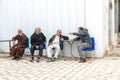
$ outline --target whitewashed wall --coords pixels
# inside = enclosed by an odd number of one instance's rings
[[[29,36],[31,35],[36,27],[39,26],[43,29],[42,30],[47,37],[47,40],[55,33],[57,29],[62,29],[64,35],[67,35],[71,38],[75,36],[71,36],[70,37],[68,33],[71,31],[77,31],[77,27],[82,26],[88,28],[91,35],[92,36],[94,36],[96,41],[96,56],[100,56],[101,57],[104,53],[104,46],[103,41],[104,43],[103,32],[104,26],[103,22],[104,18],[103,11],[103,2],[104,0],[28,0],[0,0],[0,40],[6,39],[10,39],[17,33],[17,29],[20,28],[22,28],[24,32],[25,33]],[[9,51],[8,46],[8,44],[2,43],[0,43],[0,49],[3,51],[7,52]],[[85,1],[85,3],[83,2]]]
[[[105,51],[105,47],[106,43],[105,44],[106,36],[109,36],[105,34],[104,35],[104,31],[106,31],[105,27],[106,28],[107,27],[103,24],[105,24],[105,21],[104,20],[106,16],[103,14],[107,14],[105,13],[104,12],[105,9],[104,4],[104,0],[86,0],[86,15],[85,13],[86,17],[86,25],[90,32],[93,37],[94,35],[96,42],[96,57],[102,57],[104,55]]]
[[[74,0],[76,1],[70,0],[29,0],[29,3],[28,0],[1,0],[1,12],[2,12],[1,16],[2,18],[0,30],[1,30],[0,32],[5,35],[1,35],[1,39],[11,39],[12,36],[16,34],[18,28],[22,28],[25,34],[26,33],[29,37],[33,32],[35,27],[39,26],[43,29],[42,30],[47,37],[48,40],[50,38],[55,33],[57,29],[61,29],[63,30],[63,34],[68,35],[69,31],[76,31],[78,26],[84,26],[84,9],[83,0]],[[78,4],[79,3],[81,4]],[[78,15],[80,16],[77,16]]]

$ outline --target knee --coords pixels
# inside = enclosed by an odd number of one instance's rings
[[[47,48],[47,50],[51,50],[49,49],[53,48],[49,45]]]
[[[43,49],[43,46],[41,45],[40,44],[39,49]]]
[[[31,49],[31,51],[35,49],[34,46],[31,46],[30,51]]]
[[[39,48],[39,51],[43,51],[43,49],[41,48]]]
[[[57,48],[55,49],[60,51],[60,47],[55,47]]]
[[[49,47],[48,46],[47,51],[50,51],[52,49]]]
[[[81,46],[79,46],[78,49],[83,49],[83,47]]]
[[[19,46],[16,46],[15,49],[18,50],[22,47]]]
[[[34,49],[35,47],[36,46],[31,46],[31,49]]]

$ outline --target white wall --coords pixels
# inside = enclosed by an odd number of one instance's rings
[[[109,48],[109,29],[112,23],[110,23],[109,19],[110,19],[109,15],[110,15],[109,11],[110,13],[109,0],[104,0],[103,4],[104,10],[103,12],[104,16],[103,20],[104,18],[103,22],[104,24],[103,33],[104,39],[103,44],[105,44],[104,47],[104,52],[106,50],[107,51],[111,50]]]
[[[105,38],[104,29],[105,31],[104,19],[105,15],[104,17],[104,12],[103,12],[105,8],[103,7],[104,3],[103,4],[104,0],[86,0],[86,25],[89,30],[91,34],[91,35],[95,37],[96,45],[96,57],[102,57],[104,54],[105,49],[104,51],[105,47]]]
[[[104,44],[103,31],[104,27],[103,20],[104,15],[103,14],[103,2],[104,0],[28,0],[0,0],[0,17],[2,17],[0,20],[0,39],[10,39],[17,33],[17,29],[20,28],[22,28],[25,34],[26,33],[29,37],[33,32],[35,27],[39,26],[43,29],[42,30],[47,37],[48,40],[54,33],[55,35],[56,30],[60,28],[61,29],[63,30],[63,34],[66,35],[67,35],[71,38],[75,36],[69,36],[68,32],[69,33],[71,31],[77,31],[77,27],[82,26],[84,26],[89,29],[90,34],[95,37],[96,43],[96,49],[97,55],[95,56],[102,56],[104,53]],[[0,49],[1,49],[6,52],[8,49],[7,47],[8,45],[4,43],[0,43]],[[85,5],[84,6],[84,1],[85,1]]]
[[[1,39],[9,39],[17,33],[17,29],[20,28],[22,28],[25,34],[26,33],[29,37],[33,32],[35,27],[39,26],[43,29],[42,30],[47,37],[48,40],[54,33],[55,35],[56,30],[60,28],[61,29],[63,30],[63,34],[68,35],[69,31],[77,31],[77,27],[80,26],[84,26],[84,9],[83,0],[74,0],[76,1],[70,0],[29,0],[29,3],[28,0],[0,0],[1,2],[2,15],[0,15],[2,18],[0,29],[1,34],[5,34],[3,35],[1,35]],[[2,50],[6,51],[6,49],[4,48],[6,45],[2,47],[1,46]]]

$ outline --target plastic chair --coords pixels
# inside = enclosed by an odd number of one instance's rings
[[[86,48],[82,51],[88,52],[93,51],[95,51],[95,41],[94,37],[91,37],[92,47],[90,48]],[[94,53],[96,52],[92,52],[92,59],[93,61]]]
[[[46,44],[42,43],[42,48],[45,49],[46,49]]]
[[[28,47],[27,45],[26,49],[30,49],[30,38],[28,38]]]

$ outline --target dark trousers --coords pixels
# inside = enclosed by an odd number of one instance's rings
[[[34,51],[37,50],[39,50],[38,58],[39,60],[41,56],[42,58],[43,50],[42,45],[40,45],[38,49],[36,49],[36,47],[35,46],[31,46],[30,52],[31,50],[31,56],[33,60],[34,58]]]

